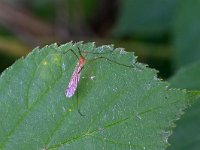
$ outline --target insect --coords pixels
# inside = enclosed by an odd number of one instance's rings
[[[81,55],[80,56],[80,57],[77,63],[73,73],[70,80],[69,84],[66,90],[66,97],[70,97],[69,98],[73,96],[77,88],[78,84],[78,83],[80,79],[81,70],[82,70],[84,66],[86,61],[84,57]]]
[[[78,51],[80,56],[79,58],[77,54],[76,54],[74,50],[70,49],[66,52],[71,51],[78,60],[78,61],[75,68],[68,85],[65,92],[66,97],[71,98],[74,94],[76,90],[77,92],[77,108],[78,112],[81,116],[85,116],[86,115],[82,114],[78,106],[78,85],[80,78],[82,69],[83,69],[85,64],[96,60],[99,59],[105,59],[109,61],[117,64],[120,65],[131,68],[133,68],[133,66],[130,66],[123,64],[117,62],[108,58],[101,56],[93,58],[94,59],[86,60],[86,58],[84,57],[86,57],[88,53],[96,54],[100,54],[98,53],[96,53],[84,51],[85,52],[85,56],[82,55],[81,51],[78,47]],[[101,53],[104,54],[106,53]]]
[[[69,51],[72,51],[74,55],[75,55],[78,60],[78,61],[75,68],[70,80],[65,92],[66,97],[70,98],[71,97],[73,96],[78,86],[78,83],[80,79],[81,70],[82,70],[84,66],[86,61],[85,57],[81,54],[80,49],[78,48],[80,56],[80,59],[77,55],[72,49],[69,49]],[[86,116],[84,115],[80,112],[80,110],[78,106],[78,89],[77,92],[77,105],[78,113],[82,116]]]

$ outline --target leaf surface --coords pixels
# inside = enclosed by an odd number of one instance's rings
[[[196,61],[200,59],[200,32],[200,8],[199,10],[200,5],[200,1],[198,0],[191,1],[185,0],[181,0],[180,3],[179,7],[177,7],[177,13],[173,16],[175,16],[173,28],[174,38],[173,51],[174,55],[174,63],[176,67],[184,66],[185,65]]]
[[[113,31],[114,35],[119,36],[126,36],[130,37],[132,36],[136,37],[151,38],[155,38],[162,37],[168,32],[170,27],[173,20],[173,17],[177,3],[180,0],[150,0],[152,1],[146,0],[125,0],[121,2],[119,14],[115,30]]]
[[[121,48],[113,49],[111,45],[95,47],[94,43],[88,43],[84,44],[80,43],[67,43],[59,47],[55,44],[41,48],[37,48],[23,59],[19,60],[9,68],[2,73],[0,80],[0,149],[8,150],[17,149],[23,150],[32,149],[41,149],[45,147],[49,149],[127,149],[142,150],[146,149],[151,150],[160,149],[164,149],[168,144],[167,140],[174,125],[173,122],[180,117],[183,109],[187,106],[186,91],[171,89],[168,88],[168,83],[162,81],[157,78],[156,71],[136,62],[136,57],[131,53],[124,52]],[[78,60],[71,51],[66,51],[72,48],[78,56],[77,46],[81,51],[90,51],[86,53],[82,52],[82,55],[86,55],[86,63],[84,68],[81,72],[81,77],[78,86],[78,98],[80,111],[86,116],[82,117],[77,111],[77,93],[71,98],[65,97],[65,90],[68,84],[76,64]],[[100,56],[105,58],[89,61]]]
[[[174,130],[174,131],[172,135],[169,139],[169,141],[172,145],[167,149],[172,150],[188,150],[188,149],[192,150],[196,150],[200,149],[200,137],[199,132],[196,132],[199,130],[200,122],[200,99],[197,100],[199,101],[195,101],[195,103],[188,108],[185,113],[177,123],[177,127]],[[199,89],[200,91],[200,83],[199,79],[200,75],[200,62],[196,62],[181,68],[170,80],[171,86],[173,87],[180,88],[184,88],[189,90],[193,90],[190,92],[196,95],[200,95]]]

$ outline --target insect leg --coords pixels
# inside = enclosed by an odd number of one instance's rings
[[[77,109],[79,114],[84,117],[85,115],[81,113],[79,106],[79,102],[78,95],[79,94],[78,91],[78,87],[79,87],[77,83],[77,88],[76,92],[77,98],[76,96],[77,102]],[[77,80],[76,82],[78,82]]]
[[[69,53],[67,52],[71,51],[77,59],[78,61],[79,59],[79,57],[78,56],[73,49],[69,49],[64,53]]]
[[[135,68],[133,66],[125,65],[127,64],[122,64],[114,60],[112,60],[108,58],[101,56],[99,57],[97,57],[93,59],[89,60],[88,61],[88,62],[92,62],[96,60],[103,59],[105,59],[113,63],[115,63],[119,65],[131,68]]]

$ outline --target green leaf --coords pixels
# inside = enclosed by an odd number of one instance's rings
[[[185,0],[181,1],[180,5],[177,9],[177,13],[175,16],[175,21],[173,26],[174,38],[174,48],[173,50],[175,58],[174,63],[176,67],[178,67],[183,66],[192,62],[194,62],[200,59],[200,32],[200,5],[200,1],[198,0],[191,1]]]
[[[40,49],[36,48],[24,59],[19,60],[9,68],[2,73],[0,80],[0,149],[13,150],[42,149],[44,146],[47,149],[132,149],[137,150],[146,149],[151,150],[160,149],[164,149],[168,144],[167,140],[174,125],[173,122],[180,117],[182,111],[187,105],[186,91],[171,89],[168,88],[168,83],[162,81],[157,78],[155,70],[147,68],[144,64],[136,63],[136,57],[131,53],[126,53],[119,48],[113,50],[112,46],[105,45],[100,47],[95,47],[94,43],[88,43],[84,44],[80,43],[68,43],[58,47],[55,43]],[[90,60],[100,56],[109,58],[107,59],[96,59],[96,61],[87,61],[81,73],[80,81],[78,86],[79,102],[79,107],[81,111],[86,117],[82,117],[77,111],[76,93],[72,98],[65,97],[65,91],[77,62],[77,59],[71,51],[67,52],[67,50],[72,49],[78,54],[77,47],[86,51],[93,51],[100,54],[88,53],[85,59]],[[127,67],[114,63],[116,62],[131,66]],[[82,52],[84,56],[87,54]]]
[[[170,81],[172,87],[180,88],[184,89],[193,90],[200,90],[200,79],[199,81],[200,73],[200,61],[196,62],[181,68],[169,81]]]
[[[169,148],[169,150],[189,150],[187,149],[194,150],[199,150],[200,148],[200,142],[199,144],[200,139],[199,132],[196,132],[199,130],[200,122],[200,99],[198,99],[198,101],[191,106],[193,107],[188,108],[185,113],[177,123],[177,127],[175,129],[173,134],[168,141],[172,144]],[[191,90],[200,90],[200,84],[199,80],[200,74],[200,62],[197,62],[182,68],[170,79],[171,85],[172,86],[178,88],[185,88]],[[198,96],[200,95],[200,91],[191,91],[190,93],[194,95],[194,96]]]
[[[121,36],[126,36],[153,37],[161,37],[168,32],[170,26],[172,22],[172,20],[176,6],[178,0],[150,0],[152,1],[146,0],[123,0],[125,1],[121,1],[120,13],[117,22],[115,30],[113,32],[114,35]]]

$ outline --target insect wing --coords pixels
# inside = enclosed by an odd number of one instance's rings
[[[76,66],[75,71],[74,69],[74,73],[73,73],[68,86],[66,90],[66,97],[70,97],[69,98],[73,96],[77,88],[80,77],[80,70],[81,70],[80,66]]]

